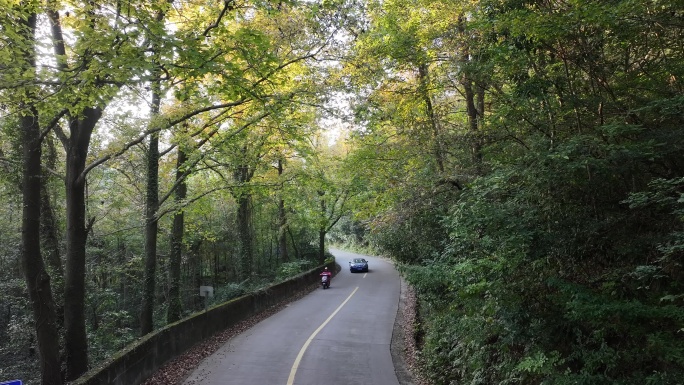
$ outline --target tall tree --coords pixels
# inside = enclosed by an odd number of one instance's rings
[[[89,103],[99,99],[98,92],[90,88],[90,96],[80,92],[71,96],[72,107],[59,113],[67,115],[69,135],[63,132],[59,126],[54,127],[66,151],[66,175],[65,179],[66,193],[66,219],[67,223],[64,309],[66,380],[72,381],[88,370],[88,346],[86,330],[85,309],[86,244],[88,231],[92,223],[87,220],[85,193],[88,151],[94,129],[102,115],[104,102],[101,98],[98,103]],[[60,78],[67,82],[71,71],[67,58],[67,52],[58,8],[52,8],[47,11],[51,22],[54,51],[58,65],[61,71]],[[93,56],[89,54],[91,48],[85,48],[79,58],[80,69],[97,66]],[[97,18],[92,7],[86,7],[82,16],[93,24]],[[95,88],[106,87],[104,78],[89,78],[89,85]],[[62,92],[67,91],[73,85],[65,83]]]
[[[157,243],[159,198],[159,132],[153,132],[149,137],[146,162],[147,162],[145,206],[145,263],[143,295],[141,309],[141,335],[143,336],[153,331],[154,327],[153,321],[154,303],[156,287]],[[153,90],[151,116],[156,117],[159,113],[161,98],[159,84],[153,84]]]
[[[358,178],[352,173],[346,173],[341,166],[340,154],[336,153],[341,145],[331,146],[321,140],[313,140],[312,147],[316,150],[306,159],[297,176],[297,184],[294,188],[297,192],[297,197],[292,199],[293,210],[300,221],[316,229],[317,261],[322,264],[325,259],[326,236],[342,217],[349,214],[349,200],[359,193]]]
[[[50,268],[53,285],[53,292],[56,293],[55,301],[57,305],[57,312],[60,319],[63,317],[62,311],[63,303],[62,295],[63,291],[64,269],[61,257],[61,249],[59,237],[58,219],[55,210],[53,200],[50,195],[50,179],[54,179],[52,172],[56,169],[57,163],[57,150],[52,135],[45,136],[43,141],[47,154],[44,152],[43,182],[41,185],[41,241],[47,257],[47,264]],[[60,327],[61,323],[57,325]]]
[[[85,308],[86,245],[87,237],[90,226],[87,222],[85,197],[86,175],[85,171],[87,152],[93,130],[102,113],[99,107],[85,107],[82,118],[72,117],[69,123],[69,138],[64,142],[67,154],[66,165],[66,210],[67,226],[66,241],[67,245],[66,256],[64,307],[65,353],[67,368],[66,379],[70,381],[75,379],[88,370],[88,347],[86,331]]]
[[[168,291],[169,301],[167,313],[167,322],[171,323],[177,321],[181,318],[182,310],[182,306],[180,294],[181,276],[181,260],[183,249],[184,221],[184,202],[187,197],[187,184],[185,178],[188,173],[186,162],[188,159],[184,145],[179,144],[176,165],[176,182],[178,185],[175,191],[174,198],[176,209],[173,215],[173,221],[171,233],[171,247],[169,259],[169,287]]]
[[[141,309],[141,337],[153,331],[154,327],[153,321],[156,285],[157,243],[159,199],[159,132],[153,127],[149,127],[152,132],[149,136],[147,153],[145,209],[145,228],[144,232],[145,242],[145,264],[143,294]],[[160,113],[162,96],[161,65],[160,59],[161,57],[159,36],[149,36],[150,48],[153,64],[151,85],[150,126],[157,123]],[[157,11],[154,24],[147,27],[154,33],[161,35],[162,27],[166,12],[166,7]],[[169,0],[168,5],[173,2]]]
[[[278,252],[281,262],[288,262],[289,260],[287,241],[287,218],[286,205],[282,190],[282,182],[280,195],[278,198],[278,232],[277,236],[278,244]],[[282,179],[284,171],[283,159],[279,157],[277,161],[277,168],[278,176]]]
[[[234,171],[234,177],[239,187],[235,192],[235,197],[238,203],[237,212],[237,227],[239,243],[240,265],[240,270],[242,278],[248,278],[252,273],[254,258],[254,252],[253,245],[254,239],[252,221],[252,195],[249,189],[249,183],[253,177],[255,171],[254,167],[248,163],[242,163],[237,165]],[[242,158],[244,162],[249,159],[247,152],[247,147],[242,147]]]
[[[22,258],[25,277],[34,315],[35,328],[40,356],[41,384],[62,384],[59,354],[59,336],[57,329],[55,304],[50,283],[50,278],[45,268],[40,245],[41,192],[43,188],[42,184],[41,151],[42,142],[38,110],[33,103],[37,98],[37,85],[31,85],[25,88],[24,101],[20,102],[19,108],[22,137],[23,155],[22,191],[23,199],[22,232]],[[35,80],[37,43],[36,34],[37,9],[35,3],[27,6],[27,17],[19,19],[17,32],[21,54],[19,58],[22,64],[24,76],[28,76],[29,80]]]

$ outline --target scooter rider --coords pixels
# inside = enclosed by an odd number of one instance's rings
[[[327,266],[326,266],[322,272],[319,274],[322,276],[328,276],[328,287],[330,284],[330,280],[331,282],[332,275],[331,270],[330,272]]]

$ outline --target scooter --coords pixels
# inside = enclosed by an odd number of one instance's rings
[[[321,278],[321,282],[323,289],[325,289],[329,288],[330,285],[329,280],[330,282],[330,277],[327,275],[322,275]]]

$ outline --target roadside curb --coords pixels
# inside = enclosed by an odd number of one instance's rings
[[[408,286],[403,277],[400,277],[400,293],[399,302],[391,339],[390,350],[395,369],[396,376],[400,385],[416,385],[413,381],[413,377],[409,371],[406,363],[405,356],[407,354],[406,343],[406,338],[411,336],[406,336],[405,327],[406,318],[403,310],[412,305],[407,304],[408,299],[407,290]]]

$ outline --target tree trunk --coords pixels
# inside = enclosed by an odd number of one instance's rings
[[[326,230],[324,226],[319,229],[319,247],[318,254],[319,264],[323,264],[325,260],[325,240]],[[321,213],[322,217],[326,217],[326,203],[324,198],[325,192],[323,191],[319,191],[317,192],[320,197],[320,203]]]
[[[285,202],[283,198],[279,199],[278,210],[279,221],[278,232],[278,244],[279,260],[284,263],[289,261],[289,257],[287,243],[287,228],[288,226],[286,213]]]
[[[24,112],[21,118],[23,157],[22,192],[23,198],[22,223],[22,264],[34,316],[34,327],[36,332],[38,349],[40,357],[41,385],[61,384],[58,330],[54,301],[50,284],[50,278],[45,269],[40,247],[41,187],[41,149],[40,128],[38,122],[38,113],[32,105],[23,105]],[[25,20],[27,49],[23,56],[28,70],[35,70],[35,36],[37,15],[32,14]]]
[[[424,101],[428,117],[432,131],[433,141],[433,151],[440,174],[444,174],[445,170],[444,159],[444,152],[442,149],[442,142],[440,124],[434,110],[431,96],[429,90],[429,82],[430,84],[428,68],[427,64],[419,64],[419,78],[420,82],[419,89],[420,94]]]
[[[181,264],[182,248],[184,232],[184,212],[181,206],[187,195],[187,186],[184,180],[186,172],[182,170],[187,158],[186,154],[179,145],[176,172],[176,181],[178,181],[178,185],[175,192],[175,202],[178,207],[173,219],[173,224],[171,236],[171,250],[169,264],[169,302],[167,314],[167,322],[170,323],[177,321],[181,318],[182,310],[182,304],[180,296],[181,270]]]
[[[64,288],[64,269],[61,260],[57,223],[49,193],[47,182],[49,179],[49,172],[42,171],[43,182],[41,186],[41,245],[45,251],[47,264],[49,266],[53,292],[56,293],[55,298],[58,319],[63,318],[63,300],[62,296]],[[56,159],[56,153],[51,136],[46,137],[48,153],[46,160],[46,167],[49,169],[55,169]],[[58,329],[60,325],[58,322]]]
[[[476,94],[473,88],[473,81],[469,79],[467,74],[465,74],[462,79],[462,83],[466,100],[466,110],[468,118],[468,123],[469,129],[473,135],[472,156],[475,165],[479,170],[482,160],[482,145],[479,136],[479,114],[476,102]]]
[[[67,224],[66,239],[66,258],[64,308],[66,381],[73,381],[88,370],[88,349],[84,309],[85,293],[85,270],[87,230],[86,221],[85,190],[86,175],[84,173],[87,154],[92,133],[97,122],[102,114],[101,108],[84,108],[81,118],[70,120],[70,136],[67,143],[66,156],[66,220]]]
[[[88,355],[85,316],[85,264],[87,235],[85,197],[86,176],[85,171],[86,160],[92,133],[102,114],[102,107],[86,107],[78,114],[70,116],[69,126],[70,134],[68,138],[63,139],[66,155],[65,165],[66,169],[65,185],[66,203],[66,245],[64,285],[64,325],[65,335],[64,357],[66,364],[65,381],[73,381],[88,370]],[[67,71],[66,54],[58,12],[48,8],[47,13],[51,23],[52,38],[58,66],[61,70]]]
[[[319,264],[323,265],[322,264],[325,262],[325,239],[326,233],[325,229],[321,228],[320,230],[319,228],[319,247],[318,254]]]
[[[201,251],[202,240],[196,240],[191,244],[188,252],[189,256],[189,260],[191,264],[192,269],[191,276],[192,274],[191,281],[194,286],[192,290],[199,290],[200,286],[203,285],[202,267],[202,263],[200,251]],[[203,304],[202,297],[199,296],[199,294],[195,294],[192,298],[194,299],[194,310],[199,310],[203,308]]]
[[[23,134],[24,156],[23,187],[22,252],[23,267],[33,311],[40,360],[42,384],[61,384],[59,342],[55,305],[50,284],[50,278],[45,269],[40,247],[40,193],[41,189],[40,134],[36,115],[21,117]]]
[[[485,98],[486,89],[481,82],[476,82],[476,110],[478,115],[477,120],[478,129],[481,130],[484,128]]]
[[[157,244],[159,197],[159,178],[158,174],[159,164],[159,133],[155,131],[150,136],[147,160],[146,217],[144,234],[145,240],[145,268],[143,282],[143,294],[140,317],[141,325],[141,336],[148,334],[154,330],[153,317],[155,300],[157,253]],[[161,70],[157,66],[153,71],[153,79],[151,83],[152,93],[150,120],[151,124],[155,124],[154,120],[159,114],[160,110],[162,93],[160,76]],[[155,56],[159,54],[160,50],[158,42],[154,39],[150,47],[151,51]],[[156,15],[156,21],[161,23],[164,19],[166,13],[160,9]],[[155,57],[154,63],[158,64],[159,57]]]
[[[242,279],[248,279],[252,273],[253,255],[253,248],[252,219],[251,194],[245,185],[250,182],[254,172],[248,165],[239,165],[234,173],[234,178],[244,187],[238,191],[236,197],[238,205],[237,220],[237,228],[240,245],[240,269],[239,274]],[[247,152],[247,148],[243,148],[243,152],[246,156]]]
[[[239,235],[241,263],[241,270],[240,272],[241,278],[245,279],[249,278],[252,272],[253,254],[251,216],[251,195],[248,193],[242,193],[238,198],[238,203],[237,228]]]
[[[291,244],[295,254],[295,259],[299,259],[301,256],[301,254],[297,246],[297,242],[294,235],[289,227],[287,228],[287,232],[290,237]]]
[[[479,124],[480,116],[477,105],[481,103],[481,108],[484,109],[484,88],[478,88],[477,94],[478,100],[476,103],[476,93],[474,89],[474,80],[470,71],[464,68],[460,81],[464,89],[466,107],[466,111],[468,119],[468,127],[473,136],[473,141],[471,149],[473,162],[476,170],[479,174],[481,172],[482,156],[482,144],[479,135]],[[461,59],[464,65],[472,61],[468,46],[464,46],[463,51],[461,55]],[[465,28],[465,16],[459,15],[459,32],[464,34]]]
[[[282,199],[282,184],[281,187],[281,197],[278,204],[278,246],[279,258],[281,262],[289,262],[289,257],[287,247],[287,218],[284,199]],[[283,171],[283,163],[282,159],[278,159],[278,175],[282,177]]]
[[[150,135],[150,139],[147,160],[147,179],[146,202],[145,246],[145,266],[143,286],[143,294],[140,319],[141,323],[141,337],[153,331],[153,314],[154,308],[155,286],[158,222],[157,215],[159,204],[159,198],[158,194],[159,184],[158,178],[159,146],[159,136],[156,132]],[[158,87],[156,87],[152,97],[152,107],[151,116],[155,116],[159,113],[159,109],[161,101]]]

